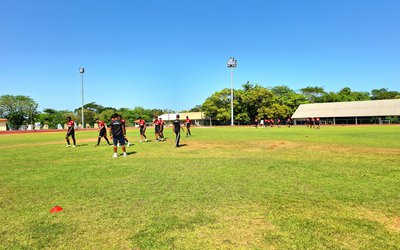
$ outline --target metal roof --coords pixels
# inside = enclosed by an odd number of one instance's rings
[[[180,115],[180,119],[182,120],[186,119],[186,115],[187,116],[192,120],[201,120],[205,119],[205,114],[202,112],[189,112],[185,113],[181,113],[165,114],[164,114],[157,117],[164,119],[162,120],[167,121],[175,120],[176,118],[176,114],[178,114]]]
[[[390,99],[386,100],[361,101],[345,102],[323,103],[301,104],[294,113],[292,117],[294,119],[314,117],[324,118],[331,117],[362,117],[385,116],[400,116],[400,99]]]

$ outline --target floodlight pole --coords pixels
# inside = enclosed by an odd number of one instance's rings
[[[79,68],[79,69],[81,76],[81,84],[82,100],[81,115],[82,119],[82,128],[85,128],[84,117],[84,91],[83,76],[85,69],[82,67],[83,68]]]
[[[231,126],[234,126],[234,120],[233,103],[233,69],[236,68],[237,64],[237,60],[233,57],[232,57],[228,60],[227,65],[227,67],[231,69]]]

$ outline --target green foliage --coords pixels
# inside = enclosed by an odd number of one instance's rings
[[[42,125],[47,124],[48,124],[49,128],[52,129],[56,129],[59,123],[60,124],[62,125],[66,123],[68,115],[69,116],[73,119],[71,120],[77,121],[77,117],[76,116],[73,112],[64,110],[62,111],[58,111],[53,109],[47,108],[43,110],[43,113],[39,114],[37,118],[40,122]]]
[[[383,88],[379,89],[373,89],[371,92],[371,99],[374,100],[392,99],[399,99],[400,97],[400,92],[396,91],[390,91],[386,88]]]
[[[0,97],[0,117],[4,117],[8,119],[10,127],[15,130],[19,128],[26,123],[34,120],[34,118],[38,113],[37,109],[38,105],[33,99],[27,96],[19,95],[15,96],[11,95],[4,95]]]

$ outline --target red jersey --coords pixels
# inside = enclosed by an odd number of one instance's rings
[[[321,120],[318,118],[316,118],[316,121],[319,122]]]
[[[145,123],[146,122],[142,119],[139,120],[139,125],[140,127],[144,127]]]
[[[99,121],[98,124],[99,129],[101,129],[105,127],[105,123],[103,121]]]
[[[186,124],[191,124],[191,120],[189,119],[187,119],[185,120]]]
[[[120,120],[123,125],[125,125],[125,121],[126,120],[122,119]]]
[[[154,124],[157,126],[161,125],[160,124],[160,122],[157,118],[155,121],[154,119]]]
[[[165,125],[165,122],[160,120],[159,121],[160,125],[163,126]]]
[[[74,128],[74,120],[73,122],[72,120],[67,123],[68,128],[72,128],[70,127]]]

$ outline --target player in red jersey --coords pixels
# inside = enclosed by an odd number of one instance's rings
[[[310,120],[310,128],[315,128],[315,120],[316,119],[312,118]]]
[[[281,125],[281,121],[280,118],[277,118],[277,125],[279,129]]]
[[[164,141],[164,137],[163,132],[165,123],[160,116],[159,120],[160,126],[159,136],[161,139],[161,141]]]
[[[126,146],[129,147],[130,145],[130,144],[126,136],[126,121],[121,117],[123,116],[119,115],[119,119],[121,122],[123,130],[124,136],[124,141],[126,142]]]
[[[145,134],[146,128],[146,122],[140,117],[139,116],[139,120],[134,121],[139,124],[140,134],[140,142],[145,141],[147,142],[147,138]]]
[[[286,123],[289,128],[291,127],[291,121],[292,123],[291,118],[287,118]]]
[[[192,121],[190,120],[188,116],[186,116],[185,122],[187,130],[186,136],[189,136],[187,135],[191,136],[191,132],[190,129]]]
[[[315,123],[317,127],[315,128],[320,129],[320,118],[316,117],[318,118],[315,118]]]
[[[73,147],[76,147],[75,132],[75,127],[74,129],[75,124],[73,120],[72,120],[70,116],[67,117],[68,122],[67,125],[68,129],[66,134],[66,138],[67,146],[65,147],[70,147],[70,143],[69,138],[71,135],[73,142]]]
[[[160,126],[160,122],[158,118],[156,117],[154,117],[153,121],[155,133],[155,138],[157,143],[159,140]]]
[[[105,123],[102,121],[98,120],[95,122],[97,122],[99,130],[99,134],[97,144],[94,146],[99,146],[100,141],[102,137],[104,137],[108,144],[109,145],[111,145],[107,137],[107,127]]]

